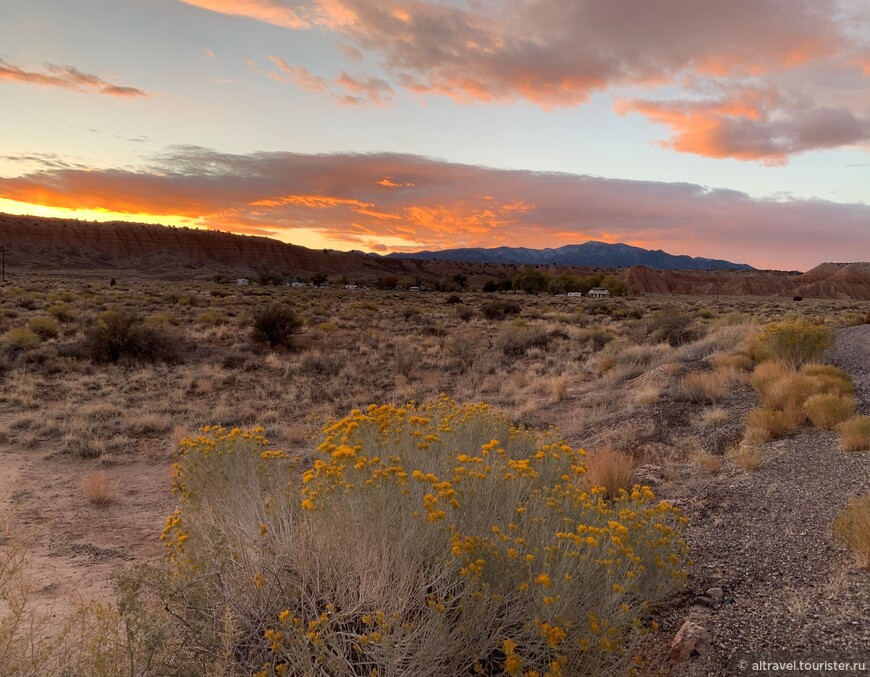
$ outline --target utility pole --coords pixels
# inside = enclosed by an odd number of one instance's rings
[[[5,259],[6,249],[5,245],[0,245],[0,257],[2,257],[2,281],[5,285],[6,280],[5,269]]]

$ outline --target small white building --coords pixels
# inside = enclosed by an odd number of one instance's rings
[[[568,292],[567,295],[569,297],[582,297],[582,292],[576,291],[572,291],[574,292]]]
[[[594,298],[605,298],[611,296],[610,292],[606,289],[601,287],[595,287],[590,289],[587,296]]]
[[[296,281],[291,283],[291,287],[296,288],[302,288],[307,286],[305,282]]]
[[[352,290],[354,290],[358,288],[358,285],[354,284],[346,284],[345,287],[345,289]]]
[[[241,286],[242,285],[249,285],[250,282],[249,279],[243,278],[238,278],[237,280],[237,284]]]
[[[411,286],[410,288],[409,286],[409,291],[415,292],[419,292],[422,291],[422,288],[418,286]]]

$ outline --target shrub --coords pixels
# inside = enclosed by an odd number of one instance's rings
[[[68,304],[64,303],[59,303],[49,307],[47,311],[50,316],[63,323],[69,323],[76,320],[76,314],[74,308]]]
[[[320,352],[307,352],[302,357],[299,365],[299,369],[303,374],[319,376],[334,376],[339,374],[344,366],[345,362],[344,356],[336,353],[328,354]]]
[[[516,358],[521,357],[530,349],[534,347],[541,348],[546,348],[550,341],[550,337],[546,332],[526,327],[507,327],[495,338],[495,347],[507,356]]]
[[[650,317],[641,324],[642,329],[641,336],[644,341],[658,343],[665,342],[672,346],[677,347],[696,340],[701,336],[700,332],[692,327],[693,319],[690,315],[671,311],[662,311]]]
[[[27,350],[38,347],[41,341],[39,336],[29,328],[23,327],[19,327],[10,329],[3,334],[2,341],[5,345],[17,350]]]
[[[804,363],[821,361],[823,354],[833,341],[833,334],[827,327],[804,320],[796,320],[769,324],[764,329],[760,337],[761,342],[773,358],[793,369],[799,369]]]
[[[216,309],[209,309],[202,312],[196,317],[195,322],[196,324],[206,326],[216,326],[224,324],[228,321],[227,316],[222,312]]]
[[[853,451],[870,450],[870,416],[858,416],[841,423],[836,426],[836,431],[839,433],[841,448],[846,451]]]
[[[518,315],[522,309],[518,303],[506,301],[494,301],[485,304],[481,307],[481,311],[485,318],[491,320],[502,320],[511,315]]]
[[[279,347],[292,347],[293,336],[301,330],[303,322],[288,305],[272,304],[261,309],[255,314],[252,323],[252,333],[255,341],[267,344],[274,348]]]
[[[861,568],[870,568],[870,494],[851,499],[847,507],[838,514],[833,524],[833,528],[835,535],[852,549],[855,555],[857,566]]]
[[[39,336],[40,339],[45,340],[56,338],[59,334],[59,326],[58,321],[50,317],[34,317],[29,319],[27,325],[29,329]]]
[[[180,324],[179,318],[173,313],[169,311],[165,311],[149,315],[146,319],[146,323],[154,325],[171,325],[176,326]]]
[[[396,344],[393,357],[394,359],[394,366],[396,373],[407,378],[419,367],[423,356],[420,350],[415,344],[405,341],[401,341]]]
[[[87,334],[83,343],[83,351],[93,361],[99,363],[115,363],[125,359],[152,362],[177,362],[180,357],[180,347],[177,338],[167,333],[158,326],[145,324],[134,313],[114,311],[106,311],[100,315],[96,324]]]
[[[818,394],[809,397],[804,403],[803,408],[809,419],[816,427],[827,430],[833,429],[836,425],[845,421],[854,415],[855,407],[855,402],[852,397],[834,394]]]
[[[172,569],[164,599],[181,650],[202,661],[219,654],[230,659],[226,672],[269,674],[407,674],[421,677],[471,674],[498,675],[563,669],[579,675],[624,673],[650,607],[682,585],[684,549],[674,530],[674,508],[653,502],[650,489],[637,487],[605,502],[599,490],[585,490],[582,454],[554,438],[515,428],[485,405],[459,405],[444,399],[422,407],[371,406],[325,427],[317,461],[287,493],[287,454],[269,449],[259,433],[206,428],[200,438],[183,442],[176,487],[182,507],[168,521],[163,537],[169,548]]]
[[[772,437],[779,438],[795,431],[800,424],[783,411],[766,407],[760,407],[751,410],[747,417],[747,428],[745,440],[755,443],[761,443]]]
[[[458,304],[462,302],[462,297],[457,294],[450,294],[446,299],[446,304]]]
[[[475,315],[475,311],[471,308],[465,305],[461,305],[456,307],[456,314],[459,319],[464,322],[470,321]]]
[[[445,342],[444,351],[447,356],[455,360],[458,370],[464,373],[472,367],[479,354],[479,350],[478,341],[471,337],[460,334],[456,335],[451,335]]]

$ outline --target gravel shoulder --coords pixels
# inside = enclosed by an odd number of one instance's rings
[[[870,669],[870,570],[857,570],[851,553],[833,537],[830,523],[851,497],[870,492],[870,452],[843,452],[838,449],[836,434],[809,429],[798,436],[768,443],[763,448],[765,462],[748,474],[732,467],[716,477],[672,493],[689,521],[685,535],[692,549],[693,568],[688,592],[681,601],[665,611],[655,649],[648,654],[647,674],[702,675],[759,674],[734,668],[741,655],[786,659],[850,657],[865,660]],[[843,329],[827,360],[849,372],[854,380],[859,413],[870,413],[870,325]],[[691,662],[671,667],[668,661],[669,641],[687,618],[705,627],[709,634],[709,644]],[[698,600],[710,587],[722,589],[722,601]],[[791,674],[824,674],[817,671]]]

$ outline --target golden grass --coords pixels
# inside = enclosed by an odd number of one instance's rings
[[[733,371],[726,369],[718,369],[714,371],[691,372],[685,375],[679,382],[679,393],[682,398],[698,403],[714,403],[720,401],[727,392],[729,384],[733,377]]]
[[[762,452],[756,446],[749,444],[742,444],[728,454],[731,461],[744,471],[749,472],[760,466],[763,460]]]
[[[846,508],[837,515],[833,524],[833,529],[838,538],[848,545],[852,550],[856,559],[856,563],[859,568],[870,568],[870,494],[868,494],[851,500]]]
[[[109,474],[104,471],[94,471],[83,476],[81,480],[81,488],[84,495],[88,502],[98,507],[106,507],[117,499],[114,484]]]
[[[587,458],[586,467],[586,480],[589,486],[604,487],[606,496],[615,496],[622,489],[629,489],[632,485],[632,480],[636,464],[632,456],[615,450],[606,449],[595,452],[590,452]]]
[[[722,407],[709,407],[702,412],[698,420],[701,427],[710,428],[716,427],[726,422],[731,416],[726,408]]]
[[[737,371],[747,371],[751,369],[753,364],[753,359],[748,355],[741,353],[720,353],[712,356],[711,360],[714,366],[718,369],[729,369]]]
[[[720,473],[722,466],[722,458],[719,456],[704,452],[702,452],[695,455],[693,461],[709,474],[714,475]]]
[[[852,397],[834,394],[819,394],[810,396],[804,403],[803,407],[807,416],[814,426],[828,431],[853,416],[855,409],[855,402]]]
[[[836,431],[839,433],[841,449],[848,451],[859,451],[870,450],[870,416],[859,416],[836,425]]]

